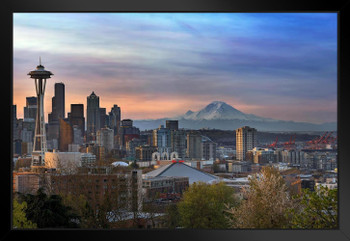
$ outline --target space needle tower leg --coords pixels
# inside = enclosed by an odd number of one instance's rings
[[[45,152],[47,151],[46,140],[45,122],[44,115],[44,96],[46,84],[46,80],[53,74],[49,71],[45,70],[40,61],[40,63],[35,70],[28,73],[35,81],[35,85],[37,97],[37,113],[35,131],[33,147],[32,158],[32,166],[44,166],[45,164],[44,160]]]

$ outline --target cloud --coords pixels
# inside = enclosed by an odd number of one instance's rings
[[[84,103],[93,89],[109,105],[116,101],[124,101],[129,97],[141,102],[153,100],[154,106],[161,100],[188,100],[181,101],[183,108],[194,108],[216,99],[230,100],[239,106],[254,110],[253,106],[257,106],[261,109],[271,108],[279,103],[293,110],[292,105],[297,105],[299,100],[313,105],[308,106],[310,112],[324,103],[336,101],[337,56],[336,25],[336,14],[238,14],[214,13],[198,14],[178,13],[174,14],[130,13],[95,13],[91,14],[77,13],[15,13],[14,18],[14,100],[23,99],[34,89],[28,81],[26,74],[36,66],[39,57],[41,55],[44,65],[55,74],[47,87],[48,104],[52,95],[52,83],[62,81],[66,83],[67,96],[72,95],[76,101],[79,95]],[[181,112],[167,101],[169,112]],[[332,112],[333,105],[323,112]],[[136,113],[136,105],[129,103],[135,109],[130,112]],[[28,84],[28,93],[24,90]]]

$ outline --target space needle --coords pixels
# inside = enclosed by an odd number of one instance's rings
[[[41,58],[39,58],[39,64],[36,69],[29,72],[30,78],[35,79],[35,86],[37,97],[37,113],[35,131],[33,148],[32,157],[32,166],[41,166],[45,165],[44,158],[46,150],[47,152],[46,137],[45,127],[44,110],[44,96],[46,83],[46,79],[49,79],[53,75],[50,71],[46,70],[42,64],[41,66]]]

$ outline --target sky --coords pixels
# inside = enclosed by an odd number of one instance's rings
[[[93,90],[100,99],[100,107],[106,108],[108,114],[114,104],[121,107],[122,119],[152,119],[177,116],[185,113],[189,110],[198,111],[213,101],[223,101],[242,112],[275,119],[319,123],[337,121],[337,13],[332,13],[13,13],[13,104],[17,105],[17,118],[23,118],[23,110],[28,96],[36,96],[34,82],[27,74],[39,64],[39,56],[44,67],[54,74],[47,82],[44,102],[45,106],[45,120],[52,109],[51,103],[54,92],[54,84],[60,82],[65,83],[66,113],[70,111],[70,104],[83,104],[86,111],[86,100]]]

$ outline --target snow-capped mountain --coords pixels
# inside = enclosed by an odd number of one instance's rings
[[[196,112],[189,110],[185,115],[181,116],[183,119],[190,120],[231,120],[236,119],[240,120],[263,121],[276,121],[274,120],[269,118],[265,118],[253,115],[254,114],[246,114],[225,103],[226,102],[218,101],[214,101],[208,105],[204,108]]]
[[[179,120],[179,128],[191,129],[210,128],[226,130],[234,130],[245,125],[256,128],[260,131],[333,131],[337,129],[337,122],[318,124],[302,122],[285,121],[261,117],[251,114],[247,114],[240,111],[222,101],[214,101],[199,111],[188,111],[183,115],[169,118],[165,118],[148,120],[134,120],[134,125],[142,130],[149,129],[154,129],[159,127],[159,125],[164,125],[167,119],[175,119]]]

